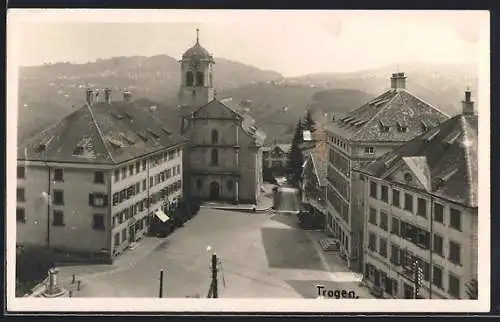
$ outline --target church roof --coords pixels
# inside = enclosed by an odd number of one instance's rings
[[[405,142],[425,132],[428,128],[437,126],[441,122],[449,118],[447,115],[438,109],[407,91],[405,88],[392,88],[364,105],[350,112],[326,126],[326,130],[345,139],[353,141],[384,142]]]
[[[109,104],[105,103],[86,104],[56,123],[27,140],[19,145],[18,154],[18,159],[25,160],[38,160],[58,162],[68,162],[102,164],[116,164],[133,159],[169,147],[183,143],[187,140],[165,125],[160,123],[152,113],[143,113],[130,102],[113,102]]]
[[[478,185],[478,115],[460,114],[442,123],[437,127],[418,137],[417,137],[368,165],[360,171],[376,177],[384,179],[402,166],[409,168],[415,175],[427,192],[434,194],[448,200],[470,207],[477,207],[478,203],[477,193]]]
[[[199,40],[199,31],[197,28],[197,34],[196,43],[190,48],[182,55],[182,58],[191,58],[204,59],[208,59],[212,60],[212,55],[204,48],[200,45]]]
[[[195,115],[197,111],[212,104],[219,104],[228,109],[237,115],[241,118],[241,126],[244,132],[253,137],[256,145],[262,146],[266,138],[266,134],[256,126],[255,121],[248,113],[244,111],[242,107],[234,103],[231,99],[227,99],[221,100],[213,99],[212,101],[204,105],[195,108],[189,107],[185,109],[183,107],[183,115],[186,116],[189,114]]]
[[[183,54],[183,58],[190,58],[207,59],[211,59],[212,57],[208,51],[204,48],[197,42],[195,45],[190,48]]]

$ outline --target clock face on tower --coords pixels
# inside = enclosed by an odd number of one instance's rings
[[[200,64],[199,60],[195,59],[191,61],[191,68],[194,70],[198,70],[199,66],[200,68]]]

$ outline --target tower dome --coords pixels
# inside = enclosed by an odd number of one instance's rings
[[[212,57],[208,51],[200,45],[199,40],[199,29],[196,29],[197,35],[196,39],[196,43],[183,54],[182,57],[183,59],[188,58],[207,59],[211,61]]]

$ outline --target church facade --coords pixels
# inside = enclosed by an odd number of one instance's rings
[[[181,84],[178,95],[181,118],[181,134],[189,140],[185,153],[184,167],[185,191],[188,195],[199,197],[203,200],[218,201],[224,201],[236,203],[256,203],[259,199],[262,182],[262,148],[265,138],[265,134],[257,128],[252,117],[238,105],[233,103],[231,99],[217,99],[213,85],[213,72],[214,60],[207,50],[201,46],[197,37],[195,45],[185,52],[180,62],[181,72]]]

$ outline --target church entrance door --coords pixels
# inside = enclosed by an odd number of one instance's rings
[[[218,183],[214,181],[210,183],[210,198],[211,200],[215,200],[219,199],[220,196],[219,191],[220,193],[220,188]]]

